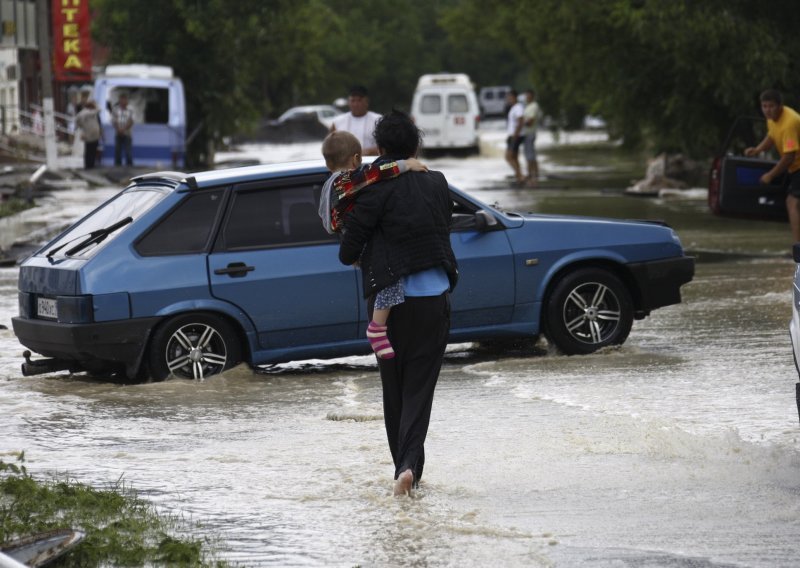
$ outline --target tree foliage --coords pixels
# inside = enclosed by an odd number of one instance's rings
[[[716,148],[735,115],[756,113],[758,92],[774,86],[792,94],[800,86],[792,53],[797,53],[799,14],[790,0],[759,3],[748,0],[673,0],[594,0],[588,3],[581,0],[465,0],[446,14],[444,26],[455,37],[463,39],[485,35],[516,49],[532,66],[530,79],[540,92],[543,105],[550,113],[578,106],[602,115],[615,131],[630,143],[648,141],[654,150],[681,151],[694,155],[707,155]],[[487,26],[487,13],[495,15]]]
[[[790,106],[800,85],[793,54],[798,53],[800,15],[792,0],[702,0],[410,0],[363,0],[357,3],[346,0],[93,0],[95,38],[111,48],[113,64],[134,62],[170,65],[185,82],[190,128],[202,128],[190,154],[202,160],[222,137],[250,128],[266,115],[275,115],[293,105],[330,102],[345,95],[349,86],[364,83],[370,90],[373,108],[383,113],[393,107],[408,109],[418,75],[439,71],[467,72],[478,85],[510,84],[520,89],[533,85],[546,112],[554,117],[579,117],[588,112],[603,115],[613,132],[629,144],[648,143],[654,151],[682,151],[699,157],[714,151],[735,115],[758,113],[757,96],[762,89],[775,86],[787,94]]]

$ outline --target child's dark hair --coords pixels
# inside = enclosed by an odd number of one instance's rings
[[[413,121],[405,112],[394,109],[389,113],[383,116],[376,124],[374,134],[377,145],[384,153],[397,157],[407,158],[415,156],[421,143],[422,134]]]
[[[329,167],[335,169],[343,167],[347,165],[347,161],[354,155],[362,152],[361,144],[355,136],[349,132],[337,130],[327,135],[322,144],[322,153],[325,160]]]

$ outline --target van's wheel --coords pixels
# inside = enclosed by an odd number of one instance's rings
[[[545,324],[548,337],[562,353],[570,355],[591,353],[605,346],[624,343],[630,332],[633,321],[633,306],[629,291],[616,275],[606,270],[598,268],[582,268],[569,273],[561,277],[555,285],[547,300],[545,309],[546,317]]]
[[[188,314],[174,317],[162,324],[153,334],[148,356],[148,361],[151,375],[154,380],[163,380],[172,375],[183,378],[199,380],[221,373],[225,370],[233,367],[241,361],[241,349],[236,333],[230,324],[221,317],[211,314]]]

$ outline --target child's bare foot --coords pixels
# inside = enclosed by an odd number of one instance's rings
[[[371,321],[368,326],[366,335],[373,350],[380,359],[390,359],[395,357],[395,353],[387,336],[387,326],[382,326],[372,321]]]
[[[394,486],[394,496],[402,496],[409,495],[413,484],[414,478],[413,473],[411,469],[407,469],[398,476]]]

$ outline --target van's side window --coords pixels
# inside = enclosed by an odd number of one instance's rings
[[[326,233],[318,215],[318,208],[320,185],[315,184],[286,188],[268,188],[239,191],[235,193],[228,217],[223,229],[221,246],[227,250],[306,244],[335,242],[336,238]]]
[[[442,106],[441,96],[437,94],[427,94],[422,97],[420,104],[420,112],[423,114],[437,114],[441,112]]]
[[[215,190],[191,194],[169,213],[136,243],[135,248],[143,256],[186,254],[202,252],[206,250],[212,230],[216,224],[216,220],[223,198],[223,190]]]

